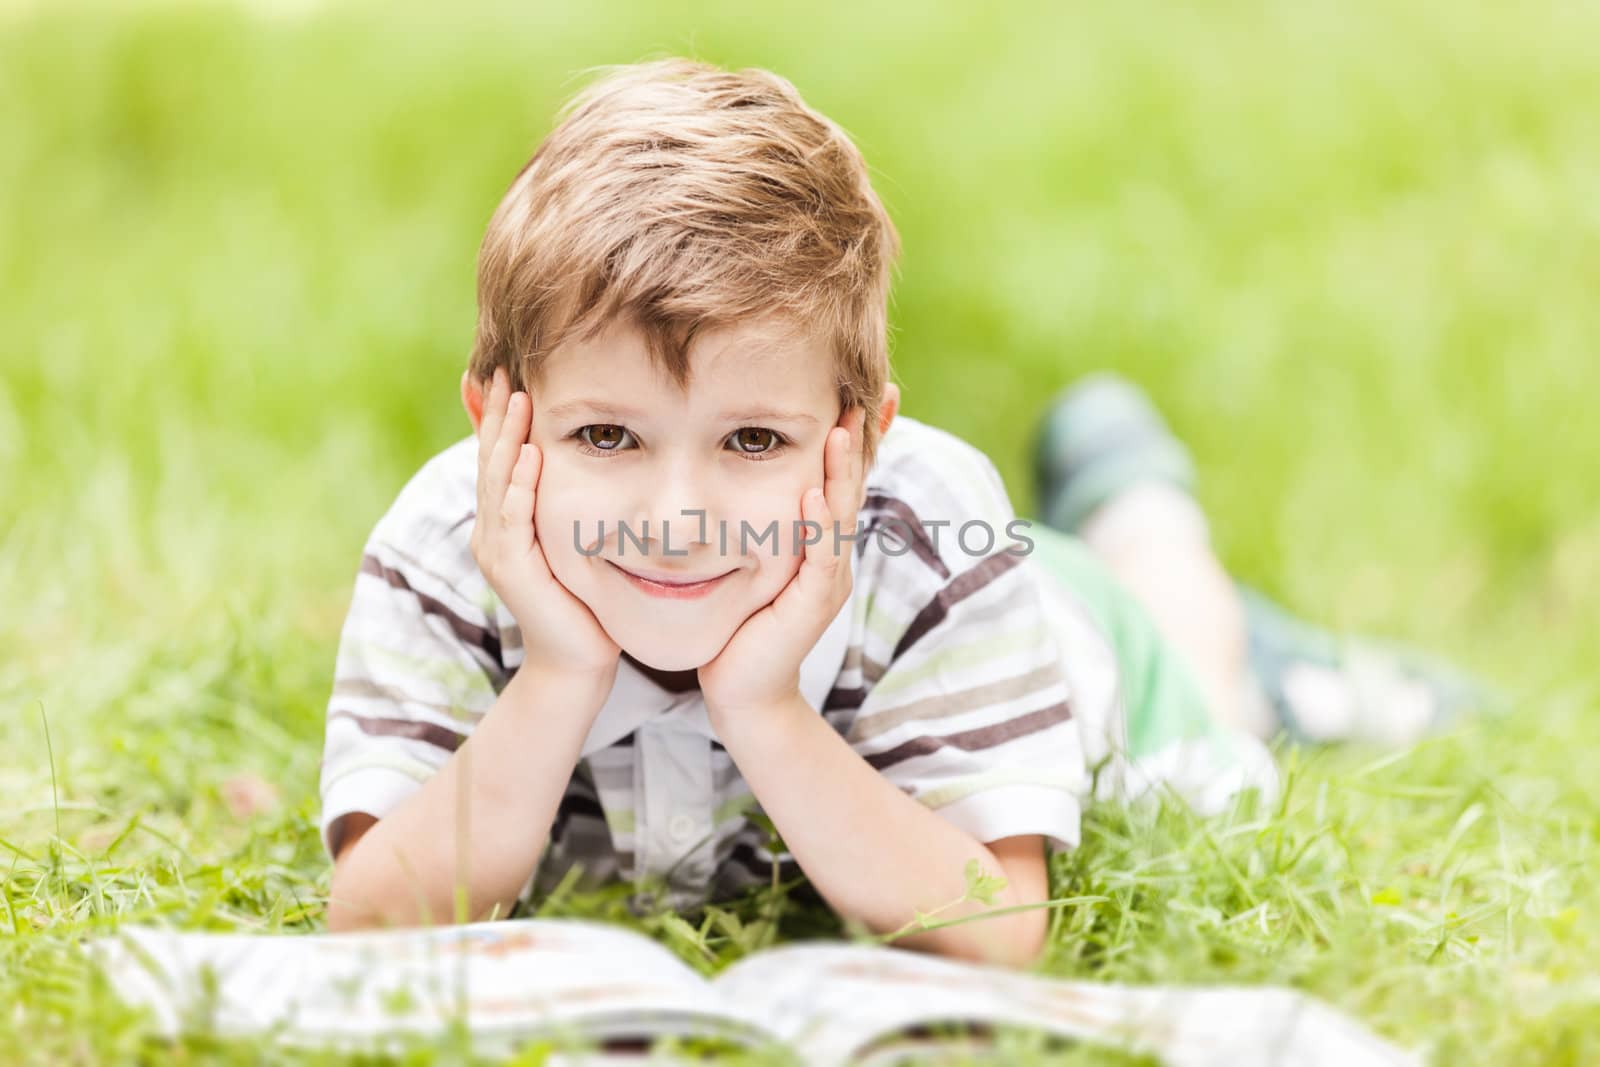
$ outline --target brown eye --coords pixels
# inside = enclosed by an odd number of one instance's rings
[[[778,442],[776,433],[768,429],[753,427],[747,427],[736,431],[733,438],[740,451],[750,454],[758,454],[774,450]]]
[[[610,424],[598,424],[584,427],[581,432],[587,442],[594,447],[604,451],[617,450],[628,435],[626,429],[618,425]]]

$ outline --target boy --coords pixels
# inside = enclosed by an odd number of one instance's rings
[[[323,839],[334,861],[329,928],[438,920],[456,912],[458,886],[469,918],[508,913],[578,869],[589,885],[619,877],[662,883],[676,908],[766,882],[773,863],[801,873],[837,913],[881,932],[964,895],[968,860],[1006,881],[992,908],[1045,900],[1047,849],[1076,846],[1080,806],[1092,787],[1127,796],[1164,782],[1208,810],[1248,787],[1275,788],[1274,769],[1245,710],[1283,699],[1248,670],[1243,610],[1209,548],[1158,421],[1105,381],[1067,396],[1040,440],[1042,495],[1100,556],[1056,531],[1019,525],[992,462],[956,437],[903,415],[888,375],[886,301],[898,237],[849,138],[774,74],[669,60],[621,68],[581,91],[499,204],[479,253],[476,343],[460,389],[474,432],[427,462],[370,535],[339,648],[321,781]],[[899,944],[964,958],[1028,966],[1043,948],[1048,912],[1029,909],[907,936]],[[1137,428],[1154,449],[1102,449],[1089,411]],[[754,813],[771,819],[788,851],[771,856]],[[969,900],[945,918],[990,908]]]

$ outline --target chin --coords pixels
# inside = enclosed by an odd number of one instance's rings
[[[642,634],[621,634],[608,630],[617,644],[631,656],[647,666],[664,671],[694,670],[713,660],[726,644],[730,635],[676,635],[663,633],[658,630]]]

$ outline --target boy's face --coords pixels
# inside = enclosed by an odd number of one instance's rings
[[[711,661],[745,620],[777,597],[799,568],[794,532],[804,491],[822,485],[824,440],[840,417],[831,353],[823,341],[786,337],[757,323],[698,334],[690,350],[690,384],[682,391],[649,358],[641,333],[617,324],[591,342],[566,346],[549,359],[533,395],[532,441],[543,451],[534,516],[536,534],[555,577],[589,607],[612,639],[645,665],[665,670],[692,669]],[[677,582],[714,579],[698,587],[671,589],[638,580],[629,573]]]

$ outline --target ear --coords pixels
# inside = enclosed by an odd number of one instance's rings
[[[469,370],[463,372],[460,385],[461,399],[476,435],[481,423],[484,399],[483,384],[473,379]]]
[[[898,411],[900,394],[897,384],[890,382],[885,385],[884,394],[880,406],[878,417],[879,434],[880,438],[888,429]]]

